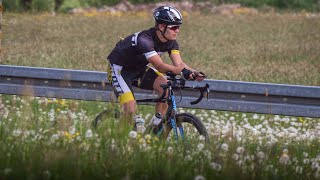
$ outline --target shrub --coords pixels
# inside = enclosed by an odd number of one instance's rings
[[[104,5],[114,5],[120,2],[120,0],[81,0],[81,4],[85,6],[89,6],[100,7]]]
[[[101,7],[105,5],[115,5],[123,0],[5,0],[3,3],[4,7],[9,11],[13,11],[30,10],[30,3],[32,11],[51,11],[54,9],[58,10],[61,12],[66,12],[73,8],[84,7]],[[193,0],[193,2],[209,1],[213,3],[218,5],[220,4],[239,3],[244,6],[256,7],[257,8],[265,6],[269,6],[281,9],[305,10],[318,11],[320,10],[320,0]],[[160,2],[164,0],[127,0],[133,4],[146,3]],[[170,0],[168,1],[174,1]],[[179,0],[177,1],[183,1]]]
[[[320,9],[320,5],[318,4],[317,0],[258,0],[260,1],[254,0],[221,0],[222,3],[239,3],[245,6],[257,7],[261,7],[267,5],[267,6],[271,6],[280,9],[284,9],[303,10],[318,10]]]
[[[64,0],[62,3],[61,7],[59,9],[60,12],[67,12],[72,9],[75,8],[83,7],[81,6],[81,2],[78,0]]]
[[[54,4],[55,4],[54,0],[32,0],[31,7],[32,10],[35,11],[53,11],[54,9]]]
[[[4,1],[2,2],[4,7],[5,11],[17,11],[22,10],[22,9],[21,5],[20,0],[6,0],[8,1]]]

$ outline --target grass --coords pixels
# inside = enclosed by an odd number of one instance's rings
[[[85,102],[40,98],[23,98],[16,96],[1,96],[0,109],[1,120],[0,125],[0,177],[2,179],[118,179],[126,178],[135,179],[226,179],[238,178],[243,179],[284,179],[319,178],[320,152],[318,148],[319,144],[319,119],[286,117],[240,113],[220,113],[222,112],[185,109],[179,109],[179,113],[186,112],[197,115],[205,125],[212,141],[207,145],[202,138],[198,136],[185,143],[177,143],[173,141],[162,141],[155,137],[138,135],[133,136],[129,129],[119,132],[120,121],[109,116],[96,131],[91,128],[92,118],[106,106],[102,103]],[[149,111],[143,112],[143,118],[150,116]]]
[[[200,136],[187,143],[166,142],[150,136],[132,135],[129,127],[119,130],[119,120],[111,116],[96,131],[90,126],[94,117],[105,108],[113,109],[116,105],[106,103],[0,95],[0,179],[157,179],[313,179],[320,178],[320,165],[319,136],[320,124],[319,119],[240,113],[179,109],[179,112],[186,112],[194,114],[205,124],[212,142],[207,145]],[[185,15],[185,20],[179,36],[182,55],[187,63],[207,73],[209,78],[311,85],[319,85],[320,25],[319,17],[308,14],[269,14],[225,16],[193,13]],[[116,16],[104,15],[77,16],[63,15],[52,16],[48,14],[20,14],[6,13],[3,17],[3,37],[0,64],[78,69],[106,71],[106,56],[118,40],[118,36],[123,36],[150,27],[153,23],[151,18],[142,13],[135,15],[116,14]],[[139,109],[145,119],[149,121],[153,107],[140,105]]]
[[[319,85],[320,81],[319,69],[320,45],[319,33],[320,28],[319,17],[308,14],[278,14],[274,13],[253,15],[226,16],[205,14],[185,14],[185,19],[179,37],[182,56],[187,64],[208,74],[209,78],[216,79],[248,81],[292,84]],[[106,71],[106,57],[118,40],[118,36],[124,37],[129,34],[151,27],[153,23],[151,18],[145,14],[131,15],[118,14],[117,16],[103,15],[78,16],[64,15],[51,16],[50,14],[17,14],[5,13],[3,19],[3,30],[4,36],[2,45],[1,64],[79,69]]]

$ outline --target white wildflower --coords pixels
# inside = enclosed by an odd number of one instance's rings
[[[135,131],[130,131],[129,133],[129,137],[133,138],[134,139],[138,138],[137,137],[137,132]]]
[[[297,174],[302,174],[303,172],[303,167],[299,166],[297,166],[296,165],[295,170]]]
[[[289,150],[288,152],[288,149],[284,148],[286,149],[283,149],[283,153],[288,154]]]
[[[264,134],[268,131],[264,128],[261,128],[260,132]]]
[[[201,135],[200,135],[198,139],[201,141],[205,141],[205,136]]]
[[[245,150],[243,147],[237,147],[236,152],[239,154],[243,154]]]
[[[256,120],[257,119],[259,118],[259,115],[257,114],[255,114],[251,117]]]
[[[191,155],[186,155],[185,158],[186,161],[192,161],[193,159]]]
[[[70,135],[74,135],[76,132],[76,128],[74,126],[70,126],[72,127],[69,127],[69,133]]]
[[[173,147],[169,146],[167,150],[167,153],[170,155],[172,155],[174,151]]]
[[[204,144],[202,143],[200,143],[197,145],[198,151],[202,151],[204,148]]]
[[[23,132],[19,129],[17,129],[13,131],[13,136],[20,136],[22,133]]]
[[[59,139],[60,135],[58,134],[53,134],[50,139],[52,140],[50,141],[55,141]]]
[[[279,121],[281,119],[279,115],[275,115],[274,118],[275,121]]]
[[[49,119],[50,121],[54,121],[55,119],[55,112],[53,108],[52,108],[48,114]]]
[[[92,138],[93,137],[93,133],[91,129],[88,129],[85,134],[85,137],[88,138]]]
[[[236,163],[240,168],[243,164],[243,161],[241,160],[237,161]]]
[[[245,156],[243,160],[245,161],[243,162],[250,162],[254,160],[255,159],[254,155],[249,155],[249,154]]]
[[[209,150],[204,150],[203,153],[205,155],[206,159],[211,161],[212,157],[211,151]]]
[[[215,115],[218,113],[214,110],[211,110],[210,112]]]
[[[117,146],[116,143],[114,139],[112,139],[111,142],[111,147],[112,151],[113,151],[117,150]]]
[[[257,158],[262,160],[262,158],[263,160],[265,156],[264,152],[260,151],[257,153]]]
[[[205,177],[201,175],[196,175],[198,176],[195,176],[194,180],[205,180]]]
[[[213,162],[211,163],[210,164],[210,165],[213,169],[217,171],[221,171],[222,167],[220,164]]]
[[[310,159],[306,158],[303,160],[304,165],[305,164],[309,164],[310,163]]]
[[[221,148],[222,150],[227,152],[229,147],[228,144],[224,143],[221,145]]]
[[[239,155],[237,154],[233,154],[232,157],[233,160],[238,161],[239,159]]]
[[[319,169],[319,163],[315,161],[314,160],[311,164],[311,168],[312,170],[316,170]]]

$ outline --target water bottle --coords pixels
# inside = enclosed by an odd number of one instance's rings
[[[140,116],[137,116],[133,119],[135,119],[135,125],[138,133],[144,133],[145,129],[144,124],[145,124],[145,120]]]
[[[152,124],[157,126],[158,124],[159,126],[160,121],[161,123],[162,117],[161,112],[160,114],[159,112],[155,114],[152,118],[150,122],[150,126]]]

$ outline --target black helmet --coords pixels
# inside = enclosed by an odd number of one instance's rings
[[[162,6],[157,8],[156,8],[153,13],[154,18],[156,22],[156,24],[161,24],[161,23],[169,25],[178,25],[182,24],[182,16],[180,12],[177,9],[170,6]]]

